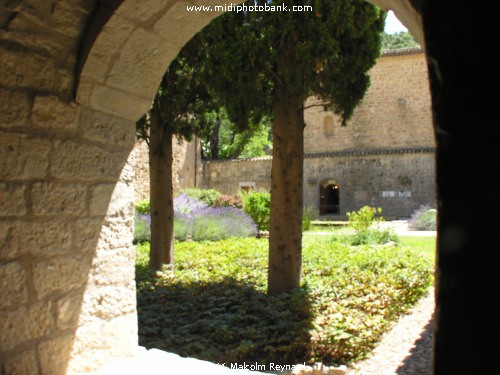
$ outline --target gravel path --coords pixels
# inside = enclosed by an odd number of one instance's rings
[[[396,324],[384,337],[381,342],[373,352],[371,357],[352,366],[347,373],[350,375],[423,375],[430,374],[430,370],[432,346],[432,326],[434,307],[434,288],[432,288],[426,297],[420,300],[414,308],[406,315],[399,320]]]

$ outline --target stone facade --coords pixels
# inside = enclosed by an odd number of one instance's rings
[[[313,97],[306,104],[305,120],[304,205],[322,209],[321,189],[333,185],[337,186],[338,199],[337,210],[324,211],[321,213],[345,217],[346,212],[356,210],[365,205],[381,207],[385,217],[407,217],[422,204],[435,205],[435,192],[434,141],[430,97],[425,54],[419,48],[384,53],[370,72],[371,84],[364,99],[346,126],[342,126],[339,118],[333,113],[325,112]],[[216,189],[227,194],[235,193],[243,186],[250,186],[257,189],[270,190],[271,158],[267,157],[247,160],[203,162],[202,186]]]

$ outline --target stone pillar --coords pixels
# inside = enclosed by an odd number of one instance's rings
[[[97,368],[110,358],[132,354],[137,344],[137,330],[134,273],[134,251],[131,244],[133,202],[132,171],[130,167],[123,168],[134,141],[133,123],[79,107],[72,103],[64,102],[54,95],[30,95],[15,91],[2,90],[2,102],[11,104],[0,126],[0,283],[2,294],[0,305],[0,359],[6,374],[60,374],[82,372]]]

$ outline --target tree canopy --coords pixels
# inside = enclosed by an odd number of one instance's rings
[[[384,33],[382,36],[382,50],[389,50],[405,48],[420,47],[420,46],[415,40],[409,32],[399,32],[394,34],[390,34]]]

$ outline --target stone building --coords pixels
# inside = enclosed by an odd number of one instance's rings
[[[0,3],[0,375],[42,375],[88,374],[116,360],[136,355],[138,346],[136,300],[132,238],[134,192],[131,153],[134,146],[135,121],[148,110],[165,69],[185,43],[220,12],[187,12],[187,4],[218,5],[216,0],[111,0],[19,0]],[[439,202],[438,251],[433,365],[434,375],[492,373],[497,369],[498,337],[494,328],[498,322],[497,300],[499,287],[496,251],[498,244],[498,218],[484,220],[500,210],[496,177],[500,155],[495,129],[500,121],[496,95],[498,72],[494,48],[479,48],[477,42],[487,35],[495,35],[496,13],[486,7],[473,7],[470,3],[435,0],[369,0],[385,9],[391,9],[425,48],[429,66],[436,145],[436,184]]]
[[[435,150],[427,67],[424,52],[418,48],[384,52],[370,72],[371,84],[364,99],[346,126],[341,126],[340,119],[333,114],[323,110],[313,98],[306,103],[305,120],[304,205],[316,207],[321,215],[332,215],[336,217],[345,217],[346,212],[356,210],[365,205],[381,207],[385,217],[407,217],[423,204],[435,205]],[[220,161],[204,161],[200,186],[213,188],[227,194],[234,193],[245,186],[257,189],[270,190],[271,157],[265,157],[246,160]]]

